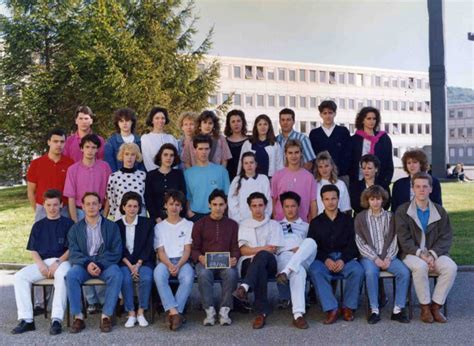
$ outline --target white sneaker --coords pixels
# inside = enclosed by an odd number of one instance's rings
[[[215,324],[216,318],[215,320],[216,313],[215,308],[211,306],[207,309],[205,309],[206,314],[206,318],[203,321],[203,325],[206,326],[214,326]]]
[[[139,315],[137,316],[137,320],[138,322],[140,327],[147,327],[149,324],[145,318],[144,315]]]
[[[226,326],[231,325],[232,321],[228,315],[230,311],[230,308],[228,307],[221,307],[219,313],[219,321],[221,326]]]
[[[129,328],[134,327],[137,321],[136,317],[134,316],[129,316],[124,326],[126,327],[124,328]]]

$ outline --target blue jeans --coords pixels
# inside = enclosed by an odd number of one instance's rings
[[[190,294],[191,294],[194,281],[194,271],[192,267],[189,263],[185,263],[180,269],[177,276],[179,283],[179,287],[174,296],[169,284],[170,273],[166,265],[160,262],[156,267],[154,271],[154,279],[164,310],[168,311],[172,308],[176,308],[179,313],[183,313],[187,301]],[[179,262],[180,258],[170,258],[171,263],[175,265]]]
[[[122,283],[122,274],[118,266],[114,264],[105,269],[98,277],[92,277],[82,265],[73,265],[66,275],[67,293],[70,304],[70,309],[73,316],[79,315],[81,312],[81,284],[86,281],[93,278],[98,278],[102,280],[106,283],[105,296],[105,302],[102,310],[104,315],[112,316],[115,308]]]
[[[405,308],[406,300],[410,279],[410,272],[403,262],[396,258],[391,261],[390,267],[386,271],[394,275],[395,275],[396,292],[395,293],[395,300],[394,304],[400,308]],[[365,275],[370,307],[376,309],[379,307],[378,302],[378,294],[379,290],[378,281],[380,269],[372,260],[365,258],[359,260],[365,271]]]
[[[140,266],[139,271],[138,297],[139,299],[139,307],[146,310],[149,306],[149,302],[153,279],[153,271],[150,267],[146,266]],[[123,278],[122,283],[122,293],[124,301],[124,307],[127,312],[134,311],[134,282],[129,269],[127,266],[120,266]]]
[[[335,309],[338,307],[338,303],[332,289],[331,282],[333,276],[338,275],[343,276],[346,281],[344,288],[343,306],[353,310],[357,309],[359,296],[360,291],[364,276],[364,270],[357,260],[352,260],[346,263],[345,264],[343,269],[338,273],[330,272],[323,262],[319,260],[315,260],[311,265],[309,269],[309,273],[317,294],[319,297],[323,311],[327,312]],[[337,260],[340,255],[333,256],[331,255],[332,259]]]

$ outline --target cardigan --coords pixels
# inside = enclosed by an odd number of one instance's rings
[[[410,195],[411,181],[410,177],[399,178],[393,185],[392,200],[392,211],[396,212],[397,208],[402,204],[410,201]],[[429,196],[430,200],[437,204],[442,205],[441,187],[440,183],[438,179],[432,176],[432,191]]]
[[[363,192],[366,188],[366,183],[364,179],[356,181],[351,181],[349,187],[349,191],[352,209],[354,210],[355,214],[357,214],[364,210],[361,205],[361,196]],[[389,199],[383,207],[385,210],[389,210],[391,203],[391,199],[392,199],[389,186],[382,186],[385,189],[389,196]],[[377,179],[376,177],[375,184],[381,186]]]
[[[269,158],[269,162],[268,177],[271,178],[275,173],[277,171],[283,168],[283,154],[281,153],[281,149],[278,143],[275,141],[274,145],[270,145],[265,147],[265,151],[267,152]],[[247,152],[251,152],[255,153],[255,150],[252,149],[252,144],[250,141],[246,141],[242,146],[237,171],[237,175],[239,175],[241,171],[242,167],[242,161],[241,161],[243,154]]]
[[[133,264],[137,263],[139,259],[142,260],[144,265],[153,269],[155,261],[155,253],[153,248],[154,228],[154,221],[145,217],[138,216],[138,222],[135,228],[134,249],[131,255],[126,246],[126,226],[122,219],[115,221],[119,228],[123,246],[122,251],[122,258],[126,258]],[[119,264],[124,267],[125,263],[122,262]]]
[[[80,265],[86,268],[92,262],[96,264],[102,270],[106,269],[110,266],[119,262],[122,257],[122,242],[118,226],[113,222],[103,217],[101,219],[101,232],[103,243],[100,247],[97,255],[89,257],[87,245],[87,225],[85,219],[83,219],[72,226],[68,234],[69,252],[70,250],[69,259],[70,265]]]
[[[109,165],[113,173],[117,171],[123,167],[123,162],[118,160],[117,157],[121,145],[125,143],[120,133],[114,133],[107,141],[105,144],[104,153],[104,159]],[[137,144],[141,149],[141,142],[140,137],[133,133],[134,139],[133,143]],[[136,162],[135,167],[140,170],[145,171],[145,167],[143,162]]]
[[[387,134],[383,134],[375,146],[374,153],[380,161],[381,165],[378,176],[379,181],[382,186],[389,186],[393,177],[394,169],[392,147],[392,143],[390,138]],[[349,170],[351,181],[355,181],[359,180],[359,173],[360,161],[362,154],[363,142],[364,138],[356,134],[351,137],[351,146],[352,150],[351,155],[351,162]],[[374,131],[374,135],[376,135],[378,131]]]

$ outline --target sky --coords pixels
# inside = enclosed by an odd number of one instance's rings
[[[196,25],[199,32],[195,38],[197,43],[201,41],[210,27],[214,26],[213,47],[210,53],[214,55],[256,58],[330,64],[359,66],[421,71],[428,71],[429,65],[427,0],[249,0],[195,0],[195,12],[200,18]],[[474,0],[444,0],[445,54],[447,77],[447,85],[474,88],[474,42],[467,39],[467,32],[474,32]],[[6,13],[6,9],[0,4],[0,13]]]

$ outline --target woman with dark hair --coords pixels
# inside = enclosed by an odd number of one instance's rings
[[[252,134],[247,142],[242,145],[241,155],[249,151],[255,153],[257,165],[257,173],[265,175],[270,178],[274,175],[275,172],[283,168],[283,155],[281,154],[281,150],[275,136],[271,120],[267,115],[261,114],[255,119]],[[240,174],[241,170],[241,162],[240,162],[237,170],[237,174]]]
[[[165,125],[169,123],[169,118],[167,109],[160,107],[153,107],[149,113],[146,121],[146,125],[152,128],[151,132],[141,136],[141,147],[143,156],[143,160],[147,173],[158,167],[154,161],[155,156],[163,144],[168,143],[173,144],[177,149],[178,143],[174,136],[165,132]]]
[[[224,132],[230,150],[233,157],[227,161],[227,169],[229,173],[229,177],[231,182],[237,174],[237,170],[242,147],[243,143],[248,140],[247,133],[247,124],[244,112],[240,110],[234,109],[227,113],[226,122]]]
[[[238,223],[252,216],[247,200],[247,197],[254,192],[260,192],[264,194],[268,200],[265,210],[265,214],[271,217],[272,211],[272,204],[270,184],[269,180],[266,175],[256,173],[257,168],[256,155],[252,152],[246,152],[242,154],[241,163],[242,168],[240,174],[234,178],[229,188],[228,201],[228,209],[229,217]]]
[[[394,173],[394,169],[392,151],[392,143],[387,133],[378,129],[381,122],[381,118],[379,110],[373,107],[365,107],[360,110],[356,117],[355,126],[357,130],[351,138],[352,156],[351,168],[349,174],[352,181],[357,181],[362,179],[363,175],[359,165],[360,160],[363,155],[372,154],[376,156],[380,160],[379,183],[383,186],[389,186]]]
[[[209,156],[209,160],[214,163],[226,167],[228,160],[232,158],[232,155],[226,140],[225,137],[220,134],[220,126],[219,119],[214,111],[206,110],[200,114],[196,121],[196,131],[195,135],[207,135],[211,137],[212,143]],[[195,152],[193,147],[184,147],[183,158],[186,169],[196,164]]]
[[[421,150],[417,149],[415,150],[407,151],[403,154],[402,159],[403,167],[408,176],[399,179],[393,184],[392,207],[392,211],[395,212],[398,207],[403,203],[411,201],[414,196],[414,193],[411,182],[412,177],[417,173],[422,172],[426,172],[429,168],[428,160],[426,154]],[[429,196],[430,200],[435,203],[442,205],[441,188],[438,178],[432,177],[432,191]]]
[[[375,155],[367,154],[361,157],[360,163],[360,167],[363,173],[363,178],[357,181],[352,181],[349,187],[349,191],[351,200],[351,204],[352,208],[356,214],[360,213],[363,209],[361,205],[361,196],[364,190],[374,185],[380,185],[378,177],[378,173],[380,169],[380,161]],[[390,206],[390,190],[389,186],[382,186],[388,194],[388,198],[384,202],[383,209],[388,210]]]
[[[186,195],[186,186],[183,171],[172,168],[180,163],[180,159],[176,148],[173,144],[165,143],[161,147],[155,157],[154,163],[160,168],[158,168],[148,172],[146,176],[145,185],[145,202],[151,219],[158,223],[166,218],[166,212],[164,208],[164,196],[167,191],[171,189],[181,191]]]
[[[126,328],[134,327],[137,322],[142,327],[148,326],[148,323],[144,316],[144,311],[149,308],[149,299],[153,282],[153,272],[155,257],[153,249],[154,223],[153,221],[145,217],[138,216],[143,205],[141,196],[135,192],[127,192],[123,196],[120,206],[120,211],[123,216],[116,223],[119,228],[122,240],[123,248],[123,257],[120,263],[123,278],[122,285],[122,293],[125,309],[128,313],[128,318],[125,324]],[[139,307],[137,313],[135,313],[134,298],[134,281],[138,281],[138,295]]]

